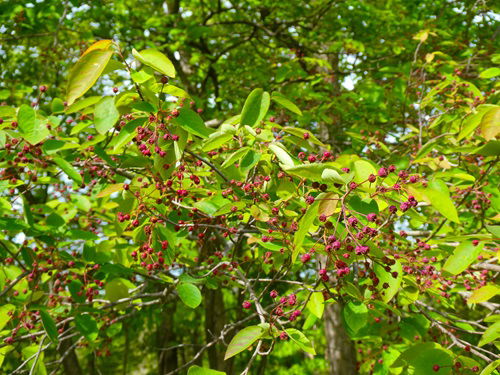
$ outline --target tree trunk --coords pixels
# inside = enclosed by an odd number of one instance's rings
[[[64,370],[64,374],[71,375],[82,375],[82,372],[74,347],[72,347],[74,341],[68,338],[67,340],[61,341],[59,347],[59,353],[61,356],[65,356],[62,362]]]
[[[222,293],[220,289],[214,290],[207,289],[205,293],[205,335],[207,343],[219,336],[225,322],[225,313]],[[209,368],[224,371],[225,366],[224,359],[224,352],[219,351],[216,344],[207,349],[210,367]]]
[[[164,350],[171,346],[175,345],[174,318],[175,306],[176,306],[174,302],[172,305],[165,306],[163,313],[163,319],[161,324],[158,329],[157,334],[158,360],[158,371],[159,375],[163,375],[178,368],[178,349],[176,348],[169,350]]]
[[[334,303],[326,306],[324,313],[326,344],[326,358],[330,365],[329,375],[353,375],[357,373],[356,366],[356,353],[354,345],[343,326],[341,315],[342,307],[340,303]]]

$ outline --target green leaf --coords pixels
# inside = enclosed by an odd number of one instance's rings
[[[175,120],[177,124],[188,132],[192,134],[196,135],[202,138],[208,138],[214,131],[206,126],[201,118],[197,113],[190,109],[186,108],[181,108],[179,115]]]
[[[169,84],[169,85],[163,88],[163,93],[174,96],[184,98],[190,98],[190,95],[184,90],[178,87]]]
[[[307,307],[311,313],[317,317],[317,318],[321,319],[322,316],[324,311],[324,297],[322,292],[313,292],[309,301],[307,305]]]
[[[64,106],[64,102],[59,98],[54,98],[51,103],[51,109],[52,113],[60,113],[64,112],[65,107]]]
[[[58,341],[58,331],[55,323],[51,316],[44,310],[40,310],[40,314],[43,325],[44,328],[48,336],[53,343],[57,343]]]
[[[318,215],[322,215],[331,216],[335,211],[339,201],[339,197],[338,194],[337,194],[329,192],[322,195],[321,194],[321,199],[319,196],[318,198],[319,202]]]
[[[106,283],[105,288],[106,293],[106,297],[110,302],[115,302],[121,299],[129,297],[129,281],[121,278],[116,278]]]
[[[75,318],[76,327],[82,334],[86,338],[90,341],[94,341],[98,336],[98,327],[97,323],[93,317],[88,314],[78,314]]]
[[[195,365],[189,368],[187,375],[224,375],[227,373],[219,371],[205,368]]]
[[[500,238],[500,225],[485,225],[486,229],[491,233],[492,233],[495,238]]]
[[[287,173],[291,175],[310,180],[314,181],[323,182],[322,175],[323,171],[330,166],[325,163],[314,163],[310,164],[306,164],[290,167],[286,166],[282,166],[283,170]]]
[[[474,246],[471,241],[463,241],[460,245],[456,247],[452,255],[448,258],[443,267],[443,270],[454,275],[456,275],[462,272],[472,263],[476,260],[483,247],[483,243]]]
[[[146,117],[142,117],[130,121],[123,127],[120,130],[117,136],[113,138],[113,140],[110,144],[110,146],[113,146],[113,152],[116,152],[131,141],[136,135],[135,130],[137,127],[142,125],[146,121]]]
[[[143,50],[139,52],[134,49],[132,51],[133,56],[142,63],[167,76],[171,77],[175,77],[175,70],[174,66],[170,60],[162,53],[157,50],[153,49],[149,49]]]
[[[361,302],[350,301],[344,306],[342,310],[342,314],[343,320],[348,332],[351,337],[355,337],[358,332],[367,324],[368,320],[368,310],[365,304]]]
[[[344,185],[346,182],[342,176],[335,170],[333,169],[328,168],[324,169],[321,175],[321,179],[326,182],[332,182],[342,184]]]
[[[461,128],[462,128],[458,136],[457,135],[457,140],[460,140],[470,135],[480,124],[482,119],[486,112],[495,107],[496,106],[488,104],[484,104],[479,106],[475,109],[475,113],[469,114],[463,121]]]
[[[59,157],[54,157],[53,160],[63,171],[64,172],[79,185],[83,183],[82,177],[78,172],[76,169],[74,169],[72,165],[64,159],[63,159]]]
[[[493,140],[482,146],[480,147],[472,152],[472,153],[481,155],[486,156],[499,156],[500,154],[500,141]]]
[[[108,196],[116,192],[123,191],[123,185],[125,185],[121,183],[119,184],[112,184],[107,186],[96,195],[96,198],[100,198]]]
[[[228,157],[226,159],[222,165],[220,167],[225,168],[235,163],[245,156],[246,154],[250,149],[247,147],[243,147],[233,153]]]
[[[460,223],[457,211],[450,197],[450,195],[447,185],[441,180],[436,178],[430,181],[427,188],[415,187],[410,187],[409,189],[410,191],[415,190],[423,199],[429,203],[439,212],[445,217],[453,222]]]
[[[275,143],[271,143],[268,147],[276,156],[281,163],[286,166],[294,166],[295,164],[292,158],[284,147],[280,144]]]
[[[270,97],[269,93],[263,91],[263,90],[259,88],[253,90],[249,95],[246,100],[241,114],[241,119],[240,121],[241,125],[247,125],[253,127],[259,124],[265,116],[269,108],[270,102]]]
[[[134,102],[131,106],[132,108],[143,112],[152,113],[157,112],[157,108],[150,103],[145,101],[141,101],[137,102]]]
[[[495,285],[486,285],[474,291],[473,291],[470,297],[468,298],[467,303],[479,303],[488,301],[488,300],[497,295],[500,294],[500,287],[499,287]]]
[[[453,358],[448,351],[443,349],[439,344],[433,343],[422,343],[414,345],[401,354],[391,367],[391,368],[404,367],[408,367],[408,373],[415,375],[427,375],[431,374],[446,375],[451,374],[453,362]],[[439,365],[440,369],[437,371],[432,370],[434,365]]]
[[[198,307],[202,300],[201,292],[196,286],[190,283],[181,283],[177,285],[176,289],[182,302],[189,307],[194,308]]]
[[[82,291],[83,284],[78,280],[72,280],[68,286],[71,296],[73,300],[79,303],[81,303],[85,301],[85,295],[79,295],[78,293]],[[86,255],[85,253],[86,249],[88,249],[86,246],[84,249],[84,259],[87,261],[89,261],[88,250]],[[96,249],[92,248],[94,251],[94,256],[95,254],[95,250]]]
[[[39,375],[47,375],[47,371],[44,362],[44,352],[42,351],[38,357],[36,355],[40,349],[38,345],[30,345],[22,348],[21,352],[24,360],[28,360],[29,357],[33,359],[29,360],[26,367],[30,369],[34,367],[34,374]]]
[[[351,208],[355,211],[362,214],[378,213],[379,211],[378,205],[375,200],[368,197],[362,199],[359,195],[355,195],[349,199],[348,203]]]
[[[1,368],[3,363],[7,353],[8,353],[15,347],[11,346],[8,345],[1,348],[0,349],[0,370]]]
[[[72,194],[70,197],[73,204],[79,209],[85,212],[89,212],[92,206],[90,200],[85,196],[84,195]]]
[[[500,132],[500,106],[495,106],[497,107],[491,109],[487,112],[485,114],[482,118],[480,126],[480,132],[483,137],[488,141],[493,139],[497,137]]]
[[[90,96],[70,105],[65,111],[66,114],[71,114],[76,112],[80,112],[81,110],[89,107],[99,102],[102,98],[101,96]]]
[[[298,230],[295,232],[293,241],[294,245],[294,250],[292,256],[292,264],[296,260],[306,236],[308,235],[309,230],[318,214],[319,204],[319,200],[316,198],[315,202],[308,207],[306,212],[300,220],[298,224]]]
[[[113,97],[104,97],[100,102],[96,104],[94,112],[94,118],[95,126],[97,130],[100,134],[103,134],[113,127],[120,117],[119,113],[115,106],[114,99]]]
[[[309,130],[300,128],[288,127],[283,127],[282,130],[287,133],[291,134],[303,140],[304,140],[304,134],[308,134],[309,136],[308,141],[312,142],[312,143],[322,147],[326,147],[327,146],[323,143],[315,136]]]
[[[380,281],[377,287],[382,296],[382,300],[386,303],[390,301],[398,291],[401,284],[403,273],[401,264],[397,259],[395,264],[391,266],[391,269],[389,273],[382,266],[375,262],[374,271]],[[397,277],[394,278],[392,275],[393,272],[397,272]],[[384,284],[388,284],[388,288],[383,288]]]
[[[494,341],[500,338],[500,321],[497,321],[492,325],[488,327],[481,337],[480,342],[479,340],[478,346],[481,347]]]
[[[224,360],[226,360],[241,352],[246,349],[250,346],[256,341],[262,337],[266,330],[261,326],[248,326],[237,333],[233,338],[229,344],[226,351],[225,355]]]
[[[482,71],[479,75],[479,79],[480,78],[486,79],[493,78],[500,75],[500,68],[494,67]]]
[[[46,124],[36,117],[36,113],[34,109],[28,105],[24,104],[20,106],[17,117],[18,125],[20,131],[24,139],[31,144],[34,145],[44,140],[50,133],[46,126]]]
[[[261,153],[256,152],[252,150],[249,150],[242,159],[240,164],[240,168],[244,171],[248,171],[249,170],[258,163],[261,157]]]
[[[210,137],[205,140],[202,145],[202,150],[205,152],[218,148],[224,145],[232,139],[233,135],[228,133],[224,133],[217,132],[210,134]]]
[[[302,113],[300,109],[291,101],[279,92],[273,92],[271,98],[271,99],[285,108],[296,114],[302,117]]]
[[[353,170],[355,174],[354,181],[358,184],[364,182],[363,186],[368,186],[369,182],[365,182],[371,174],[377,175],[377,172],[374,166],[370,163],[364,160],[358,160],[354,162],[354,166]]]
[[[500,366],[500,359],[496,360],[497,361],[492,362],[485,367],[480,374],[481,375],[488,375],[492,374],[495,369]]]
[[[15,310],[15,306],[11,304],[5,304],[1,306],[0,307],[0,331],[4,328],[6,324],[10,321],[11,317],[8,313],[13,313]]]
[[[95,83],[105,68],[113,54],[113,51],[109,49],[95,49],[81,57],[70,71],[66,95],[66,100],[68,105],[71,106],[75,100],[85,94]]]
[[[315,350],[311,342],[302,332],[298,330],[293,328],[290,328],[285,330],[285,331],[293,342],[306,352],[311,354],[314,355],[316,354]]]

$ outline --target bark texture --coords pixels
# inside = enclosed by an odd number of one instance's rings
[[[169,350],[161,350],[167,348],[176,342],[173,319],[175,310],[175,304],[166,308],[164,309],[162,322],[157,331],[157,347],[159,348],[158,355],[158,371],[159,375],[165,374],[178,368],[179,367],[178,360],[178,349],[176,348]]]
[[[356,366],[356,353],[353,341],[351,340],[343,326],[341,314],[342,308],[341,303],[334,303],[326,306],[324,314],[325,326],[325,333],[327,345],[326,348],[326,358],[330,365],[329,375],[353,375],[357,373]]]
[[[60,342],[59,349],[59,354],[64,357],[62,363],[64,370],[64,374],[71,375],[83,375],[82,370],[75,352],[74,346],[72,349],[73,341],[69,339]]]

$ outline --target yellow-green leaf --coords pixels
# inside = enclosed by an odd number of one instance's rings
[[[323,293],[321,292],[313,292],[309,301],[307,305],[308,310],[314,315],[318,318],[321,318],[323,314],[324,310],[324,300]]]
[[[66,97],[67,104],[70,105],[78,98],[85,94],[94,84],[102,73],[113,54],[112,50],[95,49],[81,57],[70,71],[68,83]]]
[[[292,112],[302,117],[302,113],[300,109],[291,101],[283,95],[282,94],[277,92],[273,92],[271,98],[271,99]]]
[[[72,179],[78,184],[82,184],[83,180],[82,177],[76,169],[68,162],[66,160],[59,157],[55,157],[57,158],[53,158],[53,161]]]
[[[239,331],[233,338],[229,344],[226,351],[225,355],[224,360],[226,360],[241,352],[246,349],[261,337],[265,333],[265,329],[261,326],[249,326]]]
[[[31,144],[34,145],[44,140],[50,133],[47,128],[46,124],[36,117],[36,113],[34,109],[28,105],[24,104],[20,106],[17,117],[19,129],[24,139]]]
[[[149,49],[143,50],[139,52],[134,49],[132,51],[133,56],[142,63],[167,76],[171,77],[175,77],[175,70],[174,66],[170,60],[162,53],[157,50],[153,49]]]
[[[487,140],[491,140],[495,138],[500,132],[500,106],[490,109],[483,117],[481,121],[480,128],[481,135]]]
[[[471,296],[468,298],[467,302],[470,303],[479,303],[488,301],[488,300],[497,295],[500,294],[500,289],[498,286],[494,285],[486,285],[472,292]]]
[[[456,275],[464,271],[470,264],[476,260],[483,247],[483,242],[477,245],[473,245],[471,241],[463,241],[460,245],[456,247],[452,255],[448,258],[443,267],[443,270],[454,275]]]

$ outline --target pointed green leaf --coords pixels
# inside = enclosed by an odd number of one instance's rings
[[[326,147],[327,146],[323,143],[315,136],[309,130],[300,128],[288,127],[283,127],[282,130],[287,133],[291,134],[301,139],[304,139],[304,134],[309,134],[308,141],[312,142],[312,143],[322,147]]]
[[[43,325],[44,328],[48,336],[53,343],[57,343],[58,341],[58,331],[55,323],[51,316],[46,311],[42,310],[40,310],[40,314]]]
[[[222,146],[226,144],[232,139],[233,135],[228,133],[223,133],[218,132],[210,134],[210,137],[205,140],[202,145],[202,150],[206,152],[209,151],[213,150]]]
[[[401,264],[397,259],[395,264],[391,266],[390,272],[386,271],[382,266],[375,262],[374,271],[377,276],[379,280],[379,284],[377,286],[379,292],[382,296],[382,300],[387,303],[391,300],[398,291],[401,284],[403,273]],[[392,273],[397,272],[396,277],[393,277]],[[384,284],[388,284],[388,288],[384,288]]]
[[[317,317],[317,318],[321,319],[322,316],[324,311],[324,300],[323,293],[321,292],[313,292],[309,301],[307,305],[307,307],[311,313]]]
[[[118,111],[115,106],[114,99],[113,97],[104,97],[100,102],[96,104],[94,112],[94,118],[95,126],[97,130],[100,134],[103,134],[113,127],[118,120],[120,116]]]
[[[346,182],[342,176],[335,170],[333,169],[328,168],[323,170],[321,177],[321,179],[327,182],[332,182],[342,184],[344,185]]]
[[[224,375],[227,373],[219,371],[205,368],[195,365],[189,368],[187,375]]]
[[[226,351],[225,355],[224,360],[226,360],[241,352],[246,349],[259,339],[260,339],[265,332],[264,328],[260,326],[249,326],[239,331],[233,338],[229,344]]]
[[[76,169],[68,162],[66,160],[59,157],[54,157],[53,160],[61,169],[64,172],[72,179],[78,184],[82,184],[83,180],[82,177]]]
[[[443,267],[443,270],[454,275],[456,275],[464,271],[470,264],[476,260],[483,247],[483,243],[478,244],[476,246],[472,244],[472,241],[463,241],[460,245],[456,247],[452,255],[448,258]]]
[[[97,323],[93,317],[88,314],[80,314],[75,316],[75,323],[77,328],[82,334],[86,338],[90,341],[94,341],[98,335],[98,327]]]
[[[157,50],[153,49],[146,49],[139,52],[134,49],[133,48],[132,53],[135,58],[144,64],[165,75],[171,77],[175,77],[175,70],[174,66],[170,60],[162,53]]]
[[[29,369],[33,368],[34,370],[33,374],[40,375],[47,375],[47,371],[44,362],[44,352],[42,351],[37,357],[36,355],[40,349],[38,345],[30,345],[22,348],[21,352],[24,360],[28,360],[29,358],[33,358],[28,361],[27,366]]]
[[[291,101],[279,92],[273,92],[271,98],[271,99],[285,108],[296,114],[302,117],[302,113],[300,109]]]
[[[368,321],[368,309],[364,303],[355,301],[350,301],[343,307],[342,312],[343,322],[346,327],[348,332],[351,337],[355,337],[358,331],[365,327]]]
[[[24,139],[31,144],[34,145],[44,140],[50,133],[47,128],[46,124],[36,117],[36,113],[34,109],[28,105],[24,104],[20,106],[17,117],[18,125],[20,131]]]
[[[488,141],[493,139],[497,137],[500,132],[500,106],[495,106],[497,107],[491,109],[487,112],[485,114],[482,118],[480,126],[480,132],[483,137]]]
[[[500,75],[500,68],[494,67],[492,68],[490,68],[483,71],[479,74],[479,78],[487,79],[492,78],[493,78]]]
[[[177,124],[188,132],[192,134],[196,135],[202,138],[208,138],[214,131],[206,126],[201,118],[197,113],[190,109],[186,108],[181,108],[179,115],[175,120]]]
[[[75,100],[85,94],[95,83],[105,68],[113,54],[113,51],[108,49],[95,49],[81,57],[70,71],[66,96],[67,105],[71,106]]]
[[[265,116],[269,108],[270,102],[270,97],[269,93],[263,91],[263,90],[259,88],[253,90],[249,95],[246,100],[241,114],[241,119],[240,121],[241,125],[247,125],[253,127],[259,124],[260,122]]]
[[[314,355],[316,354],[315,350],[311,342],[302,332],[298,330],[293,328],[290,328],[285,330],[285,331],[293,342],[306,352],[311,354]]]
[[[294,245],[294,250],[292,256],[292,264],[296,260],[306,236],[308,235],[309,230],[318,214],[319,205],[319,201],[317,198],[314,203],[308,207],[306,213],[303,215],[298,224],[298,230],[295,232],[293,241]]]
[[[5,304],[1,306],[0,307],[0,332],[10,320],[12,315],[8,315],[15,311],[15,306],[11,304]]]
[[[295,164],[292,158],[289,154],[284,148],[281,144],[274,143],[270,143],[268,147],[276,156],[281,163],[286,166],[294,166]]]
[[[480,342],[479,340],[478,346],[481,347],[494,341],[500,338],[500,321],[497,321],[492,325],[488,327],[481,337]]]
[[[470,297],[468,298],[467,303],[479,303],[488,301],[488,300],[497,295],[500,294],[500,288],[496,285],[486,285],[474,291],[473,291]]]
[[[191,308],[195,308],[199,306],[202,300],[201,292],[196,286],[190,283],[180,283],[176,288],[180,298],[184,304]]]

